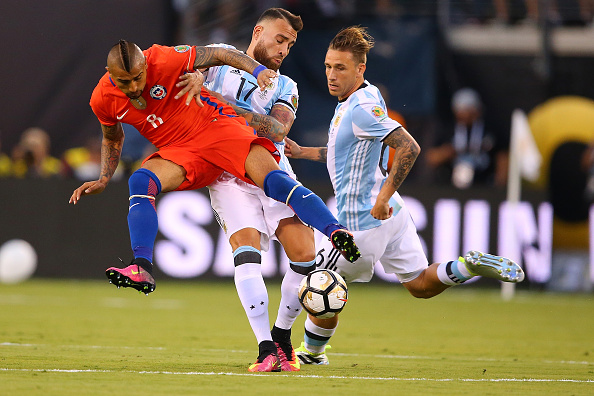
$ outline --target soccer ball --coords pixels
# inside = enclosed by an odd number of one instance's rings
[[[0,247],[0,283],[9,284],[13,284],[21,282],[31,277],[35,271],[37,266],[37,255],[34,248],[26,241],[18,239],[14,239],[4,243]]]
[[[320,318],[330,318],[341,312],[346,304],[348,295],[347,286],[343,278],[337,273],[331,270],[323,269],[319,269],[311,272],[301,281],[299,288],[298,295],[300,302],[305,310],[313,316]]]

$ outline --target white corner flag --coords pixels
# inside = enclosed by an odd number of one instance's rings
[[[524,179],[531,181],[536,181],[540,174],[540,168],[542,161],[542,157],[539,151],[530,128],[526,114],[521,109],[515,109],[512,114],[510,148],[510,156],[516,159],[519,166],[520,174]]]
[[[521,197],[521,178],[531,181],[535,181],[539,178],[542,157],[534,140],[528,121],[526,114],[520,109],[515,109],[512,114],[510,138],[509,163],[507,193],[507,200],[512,208],[517,207]],[[501,291],[503,299],[510,300],[515,295],[515,284],[511,283],[502,282]],[[516,260],[521,259],[521,257],[511,259]]]

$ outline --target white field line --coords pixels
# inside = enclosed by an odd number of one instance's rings
[[[560,379],[514,378],[474,379],[470,378],[421,378],[414,377],[408,378],[386,377],[366,377],[332,376],[269,373],[271,374],[220,372],[181,372],[161,371],[107,370],[85,369],[22,369],[0,368],[0,372],[31,372],[54,373],[106,373],[115,374],[119,373],[161,375],[211,376],[229,376],[252,377],[269,377],[273,378],[282,377],[293,378],[316,379],[366,380],[389,381],[414,382],[513,382],[576,383],[594,383],[594,380]]]
[[[86,348],[91,349],[121,349],[136,350],[140,349],[157,350],[168,350],[164,347],[154,347],[140,346],[136,347],[130,346],[111,346],[89,345],[60,345],[38,344],[22,343],[0,342],[0,347],[40,347],[69,348],[82,349]],[[332,356],[355,357],[360,357],[386,359],[415,360],[442,360],[443,356],[436,357],[428,356],[388,355],[384,354],[380,355],[366,354],[342,353],[337,353],[329,352],[328,354]],[[564,360],[560,361],[546,360],[536,361],[537,362],[552,364],[585,365],[594,365],[594,361],[582,361]],[[453,360],[476,361],[508,362],[514,359],[501,359],[473,357],[449,357]],[[201,351],[208,352],[220,352],[250,354],[254,351],[226,349],[201,349]],[[535,362],[535,360],[528,359],[527,361]]]

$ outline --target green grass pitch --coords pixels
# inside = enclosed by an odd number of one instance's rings
[[[147,297],[131,289],[117,289],[104,281],[33,280],[17,285],[0,285],[0,395],[251,395],[274,394],[357,395],[545,395],[594,395],[594,296],[590,294],[556,294],[519,291],[511,302],[501,301],[498,290],[458,287],[428,301],[412,298],[400,285],[350,284],[349,300],[328,354],[331,364],[327,366],[302,366],[301,372],[252,374],[246,369],[257,357],[257,345],[236,294],[232,280],[215,282],[160,282],[156,291]],[[279,295],[279,284],[269,282],[271,320],[275,319]],[[298,345],[302,341],[304,315],[300,315],[293,331],[293,344]]]

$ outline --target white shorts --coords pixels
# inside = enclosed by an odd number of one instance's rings
[[[262,189],[256,186],[243,182],[227,172],[223,173],[215,182],[208,186],[211,204],[218,222],[228,238],[239,230],[246,228],[253,228],[259,231],[261,235],[261,251],[268,251],[270,239],[276,239],[274,234],[281,220],[295,216],[294,211],[286,205],[266,196]]]
[[[320,268],[325,268],[337,271],[348,282],[369,282],[374,275],[374,267],[378,261],[383,267],[386,273],[394,273],[402,283],[408,282],[418,277],[420,273],[428,267],[428,261],[423,249],[414,224],[407,208],[403,206],[397,214],[377,227],[372,229],[361,231],[352,231],[355,241],[361,252],[361,257],[354,263],[349,262],[335,249],[327,238],[323,238],[317,247],[316,265]]]

